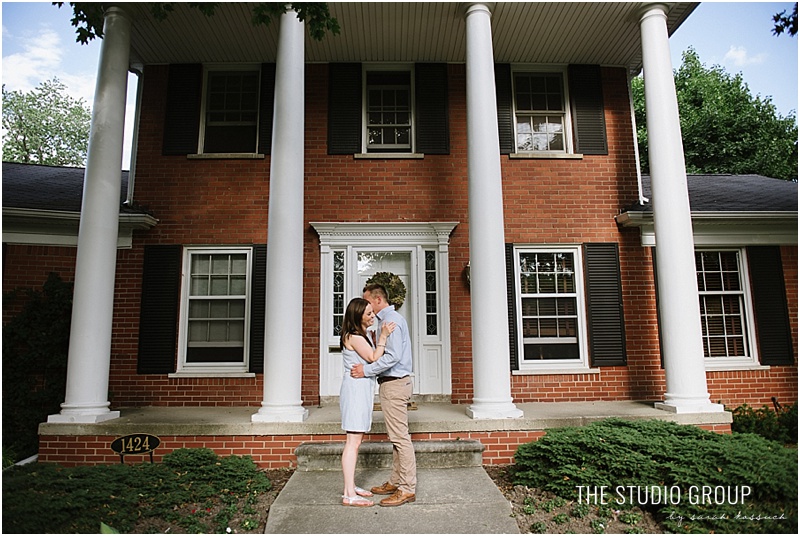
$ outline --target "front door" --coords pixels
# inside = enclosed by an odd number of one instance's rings
[[[449,342],[449,301],[447,247],[440,247],[441,232],[433,235],[437,245],[429,244],[430,236],[417,237],[407,232],[401,233],[393,240],[382,234],[369,240],[369,229],[374,230],[376,224],[337,224],[350,230],[337,240],[337,236],[328,236],[321,224],[313,224],[321,236],[321,302],[320,394],[322,403],[332,403],[338,396],[343,372],[339,341],[340,328],[345,309],[352,298],[362,296],[362,290],[371,277],[380,272],[396,275],[405,287],[405,300],[397,310],[407,321],[412,343],[414,394],[434,399],[444,398],[451,394]],[[352,226],[361,226],[366,235],[354,239]]]

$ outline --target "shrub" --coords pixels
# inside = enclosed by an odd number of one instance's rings
[[[678,491],[673,494],[679,501],[654,500],[655,496],[641,498],[634,493],[634,502],[654,512],[668,530],[678,532],[774,533],[797,533],[797,451],[752,434],[718,434],[697,428],[664,421],[626,421],[619,419],[608,419],[587,426],[552,430],[537,441],[521,445],[516,452],[513,476],[515,483],[551,491],[566,499],[576,500],[579,485],[595,489],[606,485],[610,498],[620,504],[628,502],[630,489],[650,489],[654,486]],[[702,497],[703,486],[726,493],[726,501]],[[621,485],[624,490],[623,501],[614,493]],[[749,487],[751,494],[742,502],[745,486]]]
[[[164,456],[163,463],[156,464],[88,466],[64,468],[54,464],[33,464],[9,469],[3,473],[3,533],[96,533],[102,522],[120,532],[130,532],[140,518],[159,518],[180,526],[188,533],[207,532],[224,532],[233,513],[246,506],[254,495],[270,490],[271,484],[265,474],[259,470],[250,457],[235,456],[219,458],[209,449],[180,449]],[[223,496],[226,507],[215,517],[208,515],[207,509],[211,500]]]
[[[786,444],[796,444],[798,437],[798,415],[797,404],[793,404],[776,411],[766,405],[759,409],[755,409],[745,404],[735,408],[732,412],[733,416],[732,431],[740,433],[754,433],[766,438]]]
[[[2,410],[3,450],[13,452],[17,460],[33,455],[38,451],[38,425],[46,419],[47,415],[58,412],[65,396],[67,359],[70,330],[72,303],[72,284],[64,282],[57,274],[51,273],[41,291],[30,289],[17,289],[3,294],[3,309],[20,311],[3,326],[3,376],[2,380],[3,398]]]

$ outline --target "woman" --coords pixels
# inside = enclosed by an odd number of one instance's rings
[[[365,498],[373,496],[371,492],[355,486],[355,470],[359,448],[365,432],[370,430],[372,421],[373,399],[373,383],[371,378],[351,378],[350,369],[356,364],[362,362],[372,363],[383,355],[388,337],[395,327],[395,323],[387,323],[382,326],[379,340],[374,348],[367,334],[367,330],[375,321],[375,315],[369,302],[361,298],[354,298],[349,303],[342,322],[340,345],[343,357],[344,371],[340,395],[340,407],[342,418],[342,429],[347,432],[346,441],[342,456],[342,466],[344,478],[344,491],[342,504],[346,506],[368,507],[374,505],[373,501]]]

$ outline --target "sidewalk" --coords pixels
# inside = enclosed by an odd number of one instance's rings
[[[340,471],[295,471],[270,508],[266,530],[266,534],[400,534],[491,534],[519,534],[516,521],[511,516],[511,506],[482,467],[456,467],[443,469],[419,468],[416,501],[397,507],[382,507],[377,504],[383,496],[374,496],[376,505],[372,507],[346,507],[341,505],[342,476]],[[357,470],[356,481],[361,487],[368,488],[384,483],[390,470],[383,468]]]

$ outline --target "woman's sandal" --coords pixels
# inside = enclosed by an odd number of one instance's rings
[[[356,486],[355,491],[358,496],[365,497],[370,497],[374,496],[372,492]]]
[[[363,498],[358,496],[352,497],[348,497],[344,495],[342,497],[342,506],[365,507],[370,507],[374,505],[373,501],[369,500]]]

